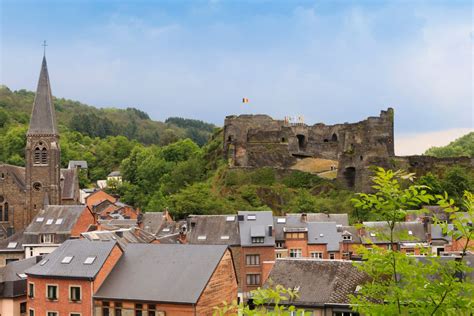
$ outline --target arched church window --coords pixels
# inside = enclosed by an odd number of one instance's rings
[[[34,150],[34,164],[40,164],[41,162],[41,149],[38,147],[37,146]]]
[[[43,144],[41,141],[38,145],[38,146],[35,147],[33,157],[33,163],[36,164],[47,164],[48,162],[48,156],[47,149]]]
[[[41,164],[47,164],[47,149],[45,148],[43,148],[41,152]]]

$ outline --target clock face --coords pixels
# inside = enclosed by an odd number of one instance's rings
[[[40,182],[34,182],[32,186],[35,191],[40,191],[42,186]]]

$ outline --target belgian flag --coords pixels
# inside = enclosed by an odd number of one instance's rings
[[[243,98],[242,101],[242,103],[249,103],[249,99],[247,98]]]

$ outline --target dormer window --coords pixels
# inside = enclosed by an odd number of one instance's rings
[[[252,243],[264,243],[264,237],[252,237]]]
[[[40,237],[40,243],[42,243],[49,244],[54,243],[54,234],[41,234]]]
[[[343,238],[343,240],[352,240],[352,236],[350,235],[344,235]]]

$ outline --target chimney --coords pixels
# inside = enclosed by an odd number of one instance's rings
[[[306,213],[302,213],[301,216],[301,221],[303,222],[307,222],[307,214]]]
[[[273,236],[273,227],[272,225],[268,225],[268,236],[271,237]]]

